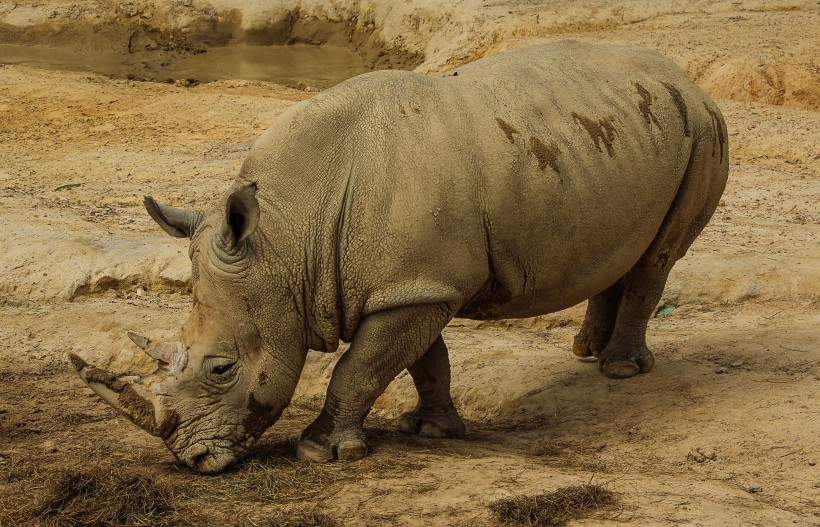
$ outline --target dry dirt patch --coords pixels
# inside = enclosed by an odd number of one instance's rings
[[[185,301],[157,306],[152,300],[88,299],[38,312],[23,306],[2,308],[2,315],[13,327],[32,327],[33,339],[5,342],[2,357],[21,356],[3,367],[0,381],[0,468],[0,521],[13,525],[28,525],[46,502],[57,502],[67,477],[93,478],[86,494],[49,516],[56,520],[88,505],[117,511],[123,502],[99,490],[139,483],[147,478],[166,489],[170,518],[196,518],[196,525],[284,525],[317,512],[343,525],[493,525],[490,503],[513,496],[535,496],[592,481],[616,492],[621,506],[595,516],[597,524],[614,525],[626,522],[667,525],[710,519],[709,525],[760,524],[815,525],[820,507],[817,484],[817,402],[813,396],[820,374],[816,353],[817,304],[749,301],[736,305],[684,306],[652,320],[649,340],[659,359],[656,370],[629,383],[605,380],[592,365],[574,359],[569,350],[583,312],[575,310],[556,321],[532,321],[530,327],[450,327],[444,335],[452,352],[455,399],[468,420],[468,439],[440,441],[405,435],[392,430],[393,419],[415,403],[409,378],[398,379],[376,406],[365,427],[375,447],[371,456],[357,463],[310,465],[295,460],[295,443],[301,430],[317,415],[333,356],[312,354],[292,407],[268,433],[247,461],[223,475],[203,478],[179,466],[159,440],[149,437],[105,406],[78,380],[62,357],[66,351],[80,351],[89,326],[75,321],[106,315],[114,335],[141,321],[161,327],[184,311]],[[128,514],[138,512],[138,504],[121,509]],[[144,501],[160,498],[150,493]]]
[[[820,20],[820,11],[812,1],[758,1],[724,2],[663,0],[608,4],[595,0],[561,0],[539,5],[520,0],[488,3],[479,0],[391,2],[372,3],[353,0],[279,0],[260,5],[225,0],[213,0],[207,3],[142,1],[121,3],[108,0],[90,0],[69,5],[59,2],[0,5],[0,42],[54,45],[87,52],[112,51],[122,56],[117,75],[163,81],[174,74],[174,65],[188,55],[226,46],[307,43],[346,46],[362,56],[367,68],[417,69],[428,73],[446,70],[507,48],[531,42],[566,37],[635,44],[658,49],[677,59],[710,94],[722,98],[820,110],[820,46],[816,39],[795,37],[813,34]]]

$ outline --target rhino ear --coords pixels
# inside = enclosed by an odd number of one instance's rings
[[[182,238],[191,238],[196,229],[202,221],[204,217],[204,213],[173,207],[160,205],[151,196],[144,196],[144,204],[148,213],[160,227],[172,236]]]
[[[256,182],[231,192],[226,201],[226,208],[223,226],[223,238],[228,246],[233,248],[252,234],[258,225],[260,213],[258,201],[256,197]]]

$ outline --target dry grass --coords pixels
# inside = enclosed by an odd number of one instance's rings
[[[244,464],[235,472],[216,478],[198,478],[192,488],[204,494],[216,491],[230,499],[241,496],[244,500],[271,503],[291,502],[309,500],[323,494],[328,486],[337,482],[355,477],[357,470],[353,467],[336,464],[311,464],[287,459],[271,464],[252,460]]]
[[[36,455],[3,455],[0,465],[0,526],[147,526],[194,525],[202,527],[336,527],[339,521],[321,511],[321,504],[336,494],[342,484],[356,485],[366,479],[397,478],[421,467],[413,455],[372,456],[355,463],[310,464],[298,461],[295,456],[296,438],[288,434],[266,438],[255,450],[251,458],[222,474],[206,477],[198,475],[168,460],[163,445],[155,445],[127,453],[127,460],[121,462],[114,459],[105,444],[62,441],[60,454],[65,461],[59,469],[44,466],[43,457]]]
[[[338,527],[339,524],[331,517],[325,514],[314,511],[307,512],[302,511],[294,513],[280,513],[275,517],[264,523],[255,523],[261,527]]]
[[[225,474],[213,477],[196,476],[174,467],[167,471],[158,465],[141,468],[106,465],[85,466],[46,473],[39,473],[24,469],[34,466],[28,460],[14,467],[15,474],[0,482],[0,527],[30,525],[78,527],[150,526],[291,527],[337,527],[337,521],[325,513],[301,507],[319,497],[335,482],[354,477],[355,467],[335,464],[313,465],[282,457],[275,457],[267,461],[256,461],[245,464]]]
[[[172,461],[164,446],[156,442],[138,448],[128,445],[121,449],[116,441],[86,440],[98,433],[106,437],[107,425],[81,417],[82,439],[70,427],[63,432],[47,432],[58,449],[43,451],[42,434],[36,434],[15,440],[17,451],[0,451],[0,527],[40,526],[143,526],[195,525],[202,527],[336,527],[342,521],[328,515],[321,506],[339,493],[342,485],[358,486],[367,480],[396,479],[424,468],[417,454],[403,450],[371,456],[354,463],[310,464],[296,460],[296,437],[291,429],[264,437],[248,460],[217,476],[200,476]],[[407,438],[384,428],[373,433],[387,446]],[[36,423],[57,422],[63,428],[66,422],[49,414]],[[437,488],[436,482],[415,490],[429,494]],[[427,450],[429,440],[408,443]]]
[[[502,525],[517,526],[562,526],[571,520],[585,517],[600,509],[614,505],[617,501],[613,492],[599,485],[588,484],[561,488],[551,493],[534,496],[514,496],[493,502],[488,506]]]
[[[64,472],[46,483],[43,493],[32,505],[28,515],[44,525],[93,526],[103,527],[125,525],[150,525],[159,527],[190,524],[182,520],[174,504],[175,488],[167,482],[144,474],[121,475],[111,470],[96,468],[80,471]]]

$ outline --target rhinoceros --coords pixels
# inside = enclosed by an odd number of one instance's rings
[[[300,437],[298,457],[309,461],[354,460],[367,455],[369,447],[362,423],[376,399],[397,375],[407,368],[419,393],[416,408],[398,418],[398,429],[430,437],[462,437],[466,430],[450,395],[450,363],[442,331],[452,318],[489,319],[528,317],[562,310],[588,299],[585,318],[573,345],[576,356],[594,356],[605,377],[622,378],[649,371],[655,363],[644,336],[673,264],[684,255],[717,207],[728,176],[727,131],[718,107],[675,64],[654,51],[567,41],[512,50],[433,77],[402,71],[375,71],[346,81],[286,110],[254,145],[227,195],[206,213],[161,205],[149,196],[144,200],[149,215],[171,236],[190,239],[193,307],[177,342],[157,342],[131,335],[160,365],[151,376],[128,377],[96,368],[75,355],[71,358],[82,379],[106,401],[145,431],[161,438],[180,461],[201,473],[217,473],[239,460],[288,405],[310,349],[332,353],[342,341],[351,343],[333,370],[322,411]]]

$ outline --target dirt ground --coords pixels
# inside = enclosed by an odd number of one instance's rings
[[[394,62],[431,73],[514,46],[563,37],[655,47],[677,60],[720,103],[730,132],[731,174],[724,198],[710,225],[673,272],[661,305],[675,308],[651,319],[648,338],[658,360],[653,372],[623,381],[609,380],[569,352],[585,306],[533,319],[485,323],[457,319],[444,333],[452,355],[454,397],[469,429],[465,440],[430,440],[393,432],[393,419],[416,402],[406,372],[380,398],[365,425],[375,445],[372,455],[358,462],[313,466],[295,460],[297,434],[317,415],[331,367],[340,354],[312,354],[292,404],[248,461],[222,475],[204,478],[178,465],[160,441],[140,431],[100,402],[73,372],[65,356],[74,351],[103,367],[135,371],[148,365],[125,335],[129,329],[160,338],[174,335],[190,307],[187,244],[164,235],[141,209],[142,194],[150,194],[170,204],[205,208],[228,187],[254,140],[288,107],[313,93],[270,83],[230,80],[190,86],[117,79],[91,74],[0,65],[0,525],[498,525],[488,505],[511,495],[536,495],[592,481],[616,492],[618,503],[573,522],[578,525],[751,526],[820,526],[820,103],[820,7],[814,2],[557,2],[546,4],[518,1],[437,3],[415,0],[388,14],[383,6],[358,7],[355,45],[395,50],[401,43],[411,60]],[[0,3],[0,37],[33,39],[53,24],[94,18],[105,3]],[[136,519],[105,522],[79,506],[87,502],[100,512],[109,488],[159,501]],[[82,476],[97,482],[57,503],[48,497]],[[302,42],[328,29],[302,21],[291,28]],[[339,27],[343,2],[330,2],[325,14]],[[206,11],[207,3],[175,2],[173,6]],[[230,2],[213,2],[217,12]]]

